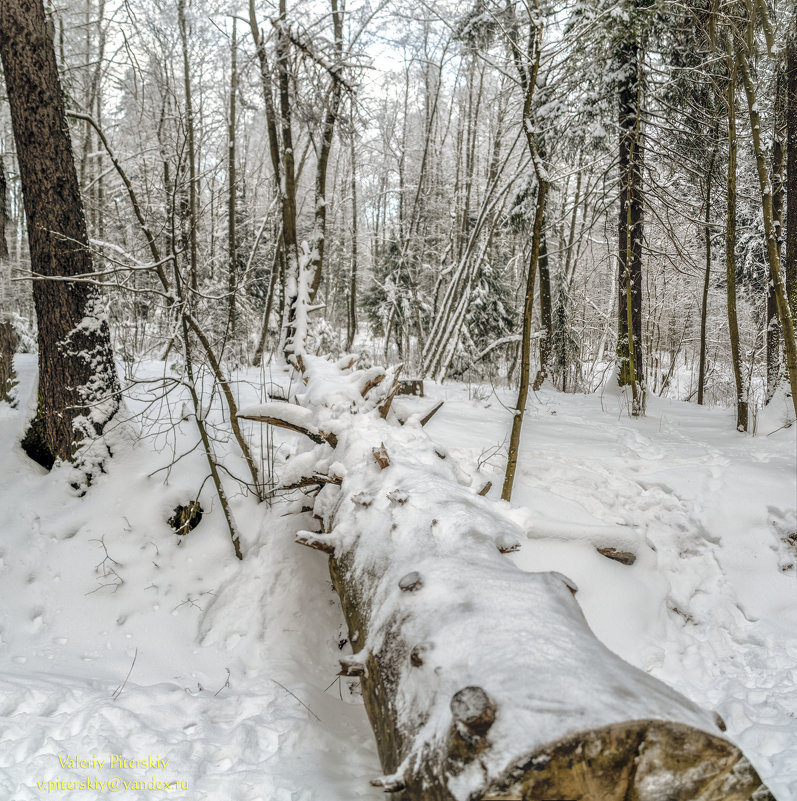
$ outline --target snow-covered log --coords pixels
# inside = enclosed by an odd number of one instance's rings
[[[315,514],[323,520],[322,533],[301,532],[296,541],[330,554],[330,570],[348,625],[354,655],[341,660],[342,674],[359,676],[385,775],[374,782],[408,801],[474,801],[478,799],[579,799],[583,801],[762,801],[772,798],[748,760],[722,733],[721,721],[658,680],[624,662],[594,637],[576,601],[577,587],[563,575],[551,572],[529,573],[518,568],[502,553],[515,547],[523,538],[506,505],[481,496],[452,458],[443,459],[416,417],[402,427],[382,418],[375,410],[352,417],[349,404],[314,409],[314,428],[336,432],[335,463],[343,484],[326,484],[316,497]],[[319,462],[330,459],[329,444],[317,445]],[[387,465],[374,457],[377,450],[390,456]]]

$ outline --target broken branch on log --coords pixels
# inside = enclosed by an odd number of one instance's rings
[[[331,538],[327,536],[319,535],[313,532],[305,531],[300,531],[296,533],[295,543],[302,545],[330,554],[334,554],[335,546]]]
[[[299,433],[319,444],[329,444],[333,448],[337,447],[337,438],[335,434],[322,431],[313,425],[312,421],[313,417],[311,410],[293,404],[277,401],[256,405],[239,411],[238,418],[267,424]]]
[[[380,448],[373,448],[372,451],[373,457],[382,471],[389,466],[391,462],[384,443],[381,443]]]
[[[419,420],[421,427],[424,427],[434,416],[442,407],[445,401],[440,401],[425,415]]]
[[[336,475],[314,474],[311,476],[305,476],[290,484],[280,486],[280,490],[292,490],[299,489],[311,486],[330,484],[338,485],[342,485],[342,478]]]

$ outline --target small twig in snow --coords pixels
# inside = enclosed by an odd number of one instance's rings
[[[272,678],[271,680],[302,705],[314,718],[320,722],[322,722],[321,720],[302,700],[286,687],[278,681]]]
[[[117,687],[112,696],[112,700],[116,701],[120,696],[131,674],[137,658],[137,649],[136,647],[134,654],[131,665],[125,678],[121,684]]]

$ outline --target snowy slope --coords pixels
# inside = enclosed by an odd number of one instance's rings
[[[165,410],[140,398],[129,407],[149,418],[141,445],[116,455],[105,474],[84,499],[74,497],[59,471],[48,475],[13,447],[24,426],[24,410],[0,407],[0,524],[0,797],[20,801],[48,797],[101,798],[106,789],[69,790],[58,781],[129,782],[126,798],[340,801],[383,798],[367,781],[381,772],[367,721],[351,681],[337,678],[343,620],[322,555],[293,545],[293,532],[310,525],[299,492],[270,508],[240,494],[232,499],[247,559],[235,560],[220,510],[212,509],[208,483],[201,497],[206,514],[200,526],[180,541],[165,522],[175,505],[195,498],[205,474],[199,453],[186,454],[171,471],[160,470],[193,445],[190,420],[172,438],[154,422]],[[744,749],[780,801],[797,801],[797,555],[783,540],[795,529],[795,429],[753,437],[735,434],[729,412],[654,399],[644,420],[631,421],[617,396],[565,396],[545,389],[527,413],[512,515],[529,536],[513,559],[526,570],[558,570],[575,580],[589,624],[611,649],[725,717],[731,737]],[[426,410],[439,396],[448,402],[427,427],[432,436],[471,467],[478,462],[500,495],[501,444],[507,435],[509,416],[497,397],[459,385],[428,387],[430,398],[400,400],[406,410]],[[596,545],[635,552],[637,563],[627,567],[597,554]],[[35,362],[18,356],[22,399],[30,395]],[[278,467],[300,438],[285,431],[278,439]],[[242,403],[262,402],[254,372],[242,392]],[[148,789],[148,781],[176,781],[173,791]],[[158,763],[152,767],[117,763],[123,759]],[[257,445],[261,427],[248,423]],[[69,768],[75,756],[89,764]]]

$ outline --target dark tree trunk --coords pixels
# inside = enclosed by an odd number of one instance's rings
[[[340,106],[342,91],[341,77],[343,52],[343,6],[339,8],[337,0],[331,0],[332,19],[334,34],[336,64],[331,68],[332,82],[327,93],[328,101],[322,126],[316,171],[314,225],[309,267],[313,275],[310,291],[310,300],[314,300],[321,282],[326,238],[327,196],[326,184],[328,164]]]
[[[5,228],[8,217],[7,212],[7,185],[4,160],[0,157],[0,258],[8,258],[9,255],[5,233]]]
[[[643,381],[642,334],[642,254],[644,193],[642,181],[643,163],[640,123],[641,84],[640,75],[640,46],[636,43],[629,43],[621,52],[620,61],[625,71],[625,78],[618,93],[620,199],[618,229],[618,340],[619,380],[620,386],[635,385],[641,388]],[[629,318],[632,334],[629,338]],[[633,349],[633,360],[629,357]]]
[[[283,26],[287,25],[287,0],[279,0],[279,23],[276,46],[281,139],[282,149],[280,155],[283,173],[281,177],[282,239],[286,266],[284,287],[284,301],[283,352],[287,361],[291,361],[293,354],[304,345],[294,341],[296,334],[296,305],[299,300],[299,263],[296,224],[296,182],[292,122],[292,100],[290,86],[290,44],[287,32]]]
[[[704,229],[705,243],[705,267],[701,311],[699,368],[697,398],[697,403],[702,406],[704,399],[704,393],[706,369],[707,338],[706,334],[707,324],[707,311],[712,257],[711,206],[712,174],[717,151],[716,143],[712,148],[706,175],[706,191]]]
[[[356,164],[355,137],[352,131],[350,142],[351,166],[352,227],[351,265],[349,279],[349,287],[347,309],[347,329],[346,350],[351,349],[355,335],[358,331],[357,308],[357,283],[358,261],[358,218]]]
[[[786,123],[785,94],[786,87],[784,70],[779,66],[776,83],[774,125],[771,158],[773,222],[779,256],[782,252],[783,237],[783,215],[785,195]],[[767,281],[766,296],[766,402],[771,401],[780,378],[781,368],[780,346],[781,334],[775,289],[772,281]]]
[[[736,235],[737,181],[736,85],[737,79],[736,65],[733,56],[729,56],[729,70],[727,90],[728,122],[728,167],[726,188],[727,210],[725,245],[727,309],[734,378],[735,382],[737,415],[736,424],[737,430],[748,431],[748,403],[742,375],[741,356],[736,299],[736,266],[735,257]]]
[[[550,374],[551,351],[553,339],[553,327],[552,294],[545,225],[545,220],[543,217],[539,249],[538,266],[540,281],[540,299],[541,321],[544,334],[540,340],[540,366],[533,385],[535,391],[541,387],[544,381]]]
[[[237,212],[236,193],[236,103],[238,88],[236,18],[233,17],[231,52],[231,76],[229,106],[228,137],[228,295],[228,320],[230,334],[234,335],[237,321],[236,310],[236,299],[238,279],[238,255],[236,235]]]
[[[787,85],[786,182],[786,251],[785,270],[786,288],[792,319],[797,321],[797,16],[795,16],[790,32],[787,49],[786,80]]]
[[[3,320],[0,324],[0,401],[15,405],[14,388],[16,381],[13,360],[17,345],[17,336],[10,322]]]
[[[52,41],[49,37],[42,0],[4,0],[0,6],[0,49],[10,107],[26,215],[32,271],[38,276],[55,280],[34,280],[33,293],[38,322],[39,366],[39,396],[37,420],[31,428],[39,432],[39,461],[52,464],[54,459],[74,460],[81,440],[99,435],[118,408],[118,384],[113,361],[108,327],[97,287],[90,283],[62,279],[91,274],[92,268],[84,216]]]

